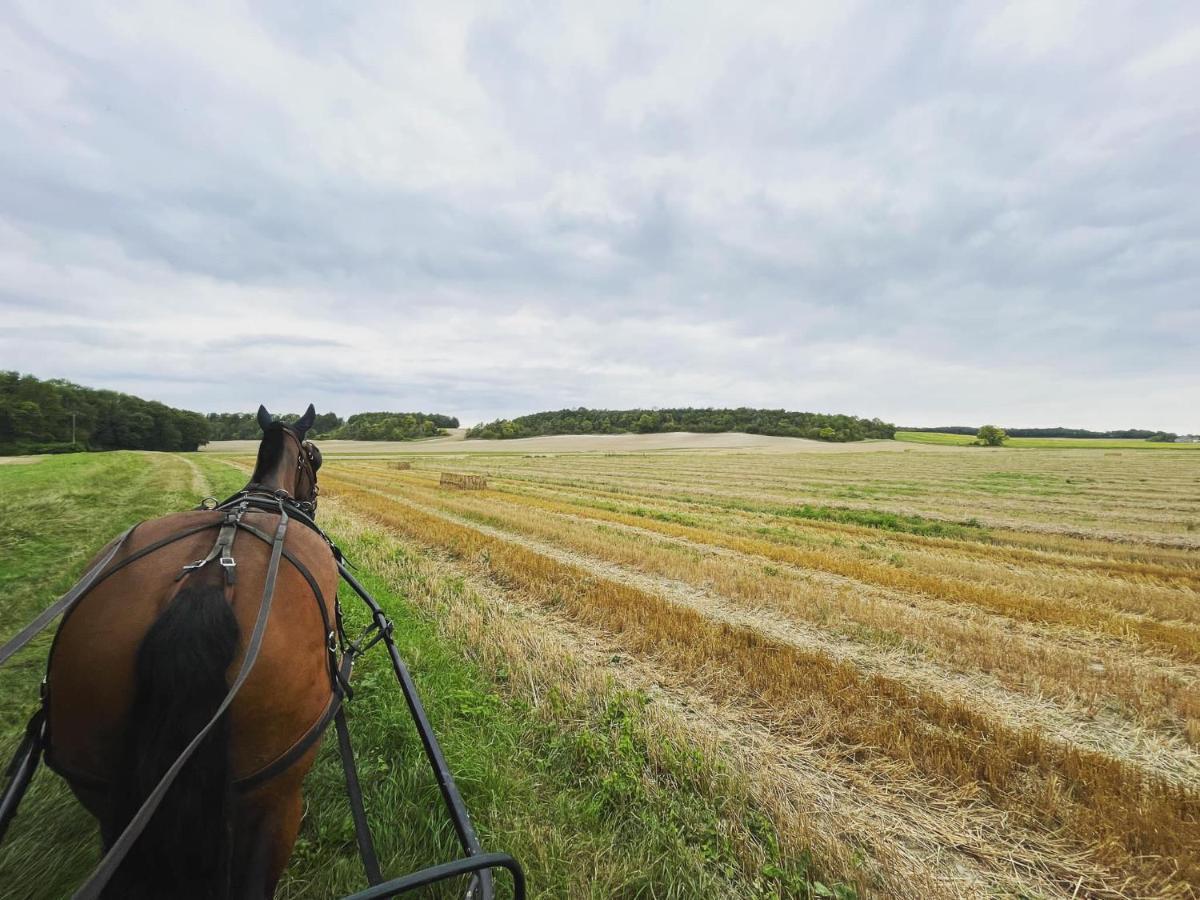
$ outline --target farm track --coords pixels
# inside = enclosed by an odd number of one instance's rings
[[[853,870],[869,859],[867,892],[881,896],[959,898],[1001,892],[1065,898],[1079,896],[1126,898],[1115,879],[1060,844],[1025,833],[1015,839],[1006,816],[980,808],[961,810],[955,802],[934,802],[926,788],[884,768],[867,771],[838,753],[780,730],[773,719],[716,699],[648,656],[629,652],[618,636],[589,628],[506,585],[497,584],[487,566],[450,556],[434,545],[417,541],[425,564],[463,581],[486,603],[481,622],[479,608],[437,610],[444,627],[473,652],[507,666],[554,667],[557,676],[551,684],[561,685],[561,669],[581,662],[601,677],[651,695],[666,717],[698,746],[714,746],[753,775],[760,801],[774,811],[780,834],[799,840],[826,859],[845,857],[847,844],[860,849],[846,864]],[[385,524],[339,497],[332,501],[361,527],[368,530]],[[411,540],[384,526],[389,536],[406,546]],[[530,675],[530,688],[536,703],[537,689]]]
[[[754,630],[718,622],[647,592],[595,578],[594,574],[478,531],[425,514],[409,505],[403,517],[392,511],[397,503],[347,482],[331,482],[341,493],[411,538],[439,546],[466,560],[478,553],[491,554],[492,579],[515,590],[533,590],[542,604],[569,610],[575,619],[618,633],[630,641],[629,651],[658,658],[719,694],[717,700],[733,700],[769,717],[785,734],[793,722],[805,721],[804,733],[848,753],[859,766],[900,764],[916,777],[922,772],[936,784],[953,783],[955,803],[996,805],[1018,816],[1006,825],[1012,834],[1015,821],[1025,821],[1040,834],[1046,826],[1090,843],[1105,835],[1101,855],[1122,868],[1136,870],[1160,891],[1175,892],[1171,875],[1151,859],[1118,851],[1110,841],[1126,842],[1135,834],[1139,854],[1158,841],[1163,856],[1192,867],[1194,796],[1155,786],[1155,779],[1107,756],[1057,749],[1029,730],[1018,730],[878,675],[868,677],[851,666],[765,638]],[[1078,766],[1088,771],[1088,790],[1059,793],[1066,783],[1078,786]],[[929,730],[930,724],[955,721],[954,731]],[[756,667],[740,663],[742,653],[760,660]],[[909,718],[921,710],[920,742],[915,744],[917,720]],[[691,636],[685,644],[677,641],[683,630]],[[1017,757],[1028,761],[1013,769]],[[963,739],[977,746],[968,752]]]

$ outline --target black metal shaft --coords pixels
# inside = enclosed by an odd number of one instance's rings
[[[453,877],[473,872],[484,874],[494,868],[505,868],[512,874],[515,900],[525,900],[526,887],[522,869],[513,857],[504,853],[482,853],[477,855],[430,867],[412,874],[400,877],[348,896],[342,900],[384,900],[400,893]]]
[[[472,824],[464,802],[451,773],[418,694],[416,686],[395,645],[390,633],[390,624],[382,608],[350,572],[340,560],[339,569],[342,577],[369,607],[376,623],[384,632],[383,640],[387,648],[396,676],[400,683],[428,760],[434,773],[452,822],[464,850],[471,858],[481,854],[481,846]],[[490,900],[494,895],[494,888],[490,871],[486,868],[478,869],[467,868],[461,871],[479,871],[480,891],[483,900]],[[391,893],[368,896],[391,896]]]
[[[40,743],[24,740],[9,766],[7,782],[0,800],[0,841],[1,843],[36,770],[41,752]]]

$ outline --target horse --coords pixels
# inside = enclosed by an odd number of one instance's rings
[[[168,769],[220,708],[241,665],[266,592],[273,534],[278,535],[285,507],[315,516],[320,451],[305,438],[316,416],[312,405],[294,425],[278,422],[260,405],[257,418],[263,434],[250,484],[218,509],[204,507],[140,523],[128,534],[101,579],[68,614],[54,638],[45,683],[46,761],[65,778],[81,804],[99,821],[102,846],[108,852]],[[273,598],[253,667],[227,708],[179,772],[149,822],[114,871],[102,896],[128,898],[271,898],[298,836],[303,810],[302,787],[337,699],[336,637],[338,568],[332,547],[316,528],[287,526],[275,575]],[[237,497],[255,497],[259,502],[236,507]]]

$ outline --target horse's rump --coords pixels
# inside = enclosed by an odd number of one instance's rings
[[[216,540],[218,513],[194,510],[146,522],[137,528],[110,568],[156,541],[208,522],[215,526],[155,550],[106,578],[83,598],[58,629],[48,668],[49,747],[46,758],[64,773],[93,812],[101,797],[97,785],[110,783],[123,742],[125,725],[134,693],[134,665],[140,643],[177,588],[176,578],[186,564],[207,555]],[[285,754],[326,711],[331,697],[326,628],[311,585],[296,567],[286,560],[280,566],[272,607],[258,662],[230,708],[230,757],[233,778],[244,780]],[[232,606],[241,634],[239,649],[227,675],[237,671],[262,598],[270,547],[251,534],[239,529],[234,545],[237,572]],[[311,574],[320,589],[328,621],[333,622],[337,574],[335,561],[322,538],[297,524],[288,529],[285,547]],[[279,516],[249,511],[242,521],[272,535]],[[215,560],[191,578],[211,580],[221,577],[220,567]]]

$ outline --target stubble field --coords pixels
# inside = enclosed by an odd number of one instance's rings
[[[522,855],[537,895],[550,896],[1195,897],[1200,874],[1200,452],[943,448],[896,452],[884,452],[470,453],[370,458],[327,452],[322,477],[322,520],[407,625],[407,651],[487,844]],[[356,716],[368,757],[380,760],[371,784],[392,805],[384,860],[401,872],[450,849],[446,827],[433,828],[435,795],[421,774],[419,753],[377,671],[364,671],[371,690]],[[284,889],[287,896],[323,896],[355,885],[351,836],[337,799],[336,760],[326,753],[312,779],[306,833]],[[176,496],[227,491],[243,481],[251,459],[242,454],[106,454]],[[2,468],[5,537],[38,498],[30,483],[98,478],[94,458]],[[15,542],[13,574],[41,578],[38,525],[29,520]],[[69,560],[17,605],[29,612],[71,581]],[[457,492],[438,485],[440,472],[483,473],[489,489]],[[35,872],[18,848],[0,856],[0,879]],[[78,542],[98,546],[135,507],[132,496],[107,533],[81,523]],[[86,860],[86,822],[63,832]],[[59,500],[61,510],[87,503],[75,491]]]

